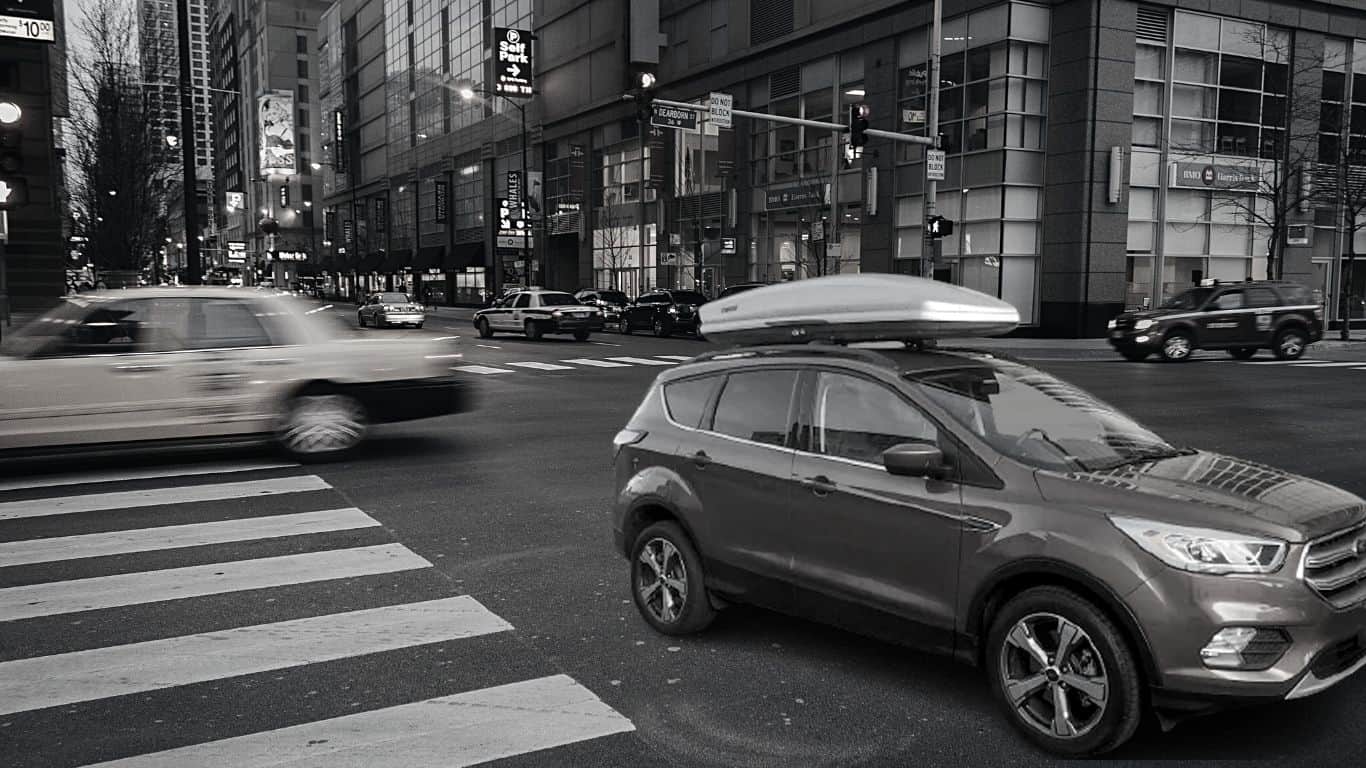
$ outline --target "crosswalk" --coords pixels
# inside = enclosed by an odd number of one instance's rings
[[[618,356],[602,358],[573,358],[553,362],[545,361],[527,361],[492,364],[476,364],[456,366],[454,370],[477,375],[492,375],[513,373],[519,371],[561,372],[568,371],[582,371],[596,369],[640,367],[648,368],[670,366],[692,359],[693,356],[681,355],[653,355],[651,356]]]
[[[0,482],[0,742],[4,765],[100,765],[127,768],[301,766],[370,768],[473,765],[633,731],[633,724],[587,688],[510,640],[515,627],[469,595],[459,594],[426,558],[393,539],[377,519],[347,502],[323,479],[286,463],[245,464],[111,471]],[[366,679],[366,704],[349,693],[334,702],[308,703],[340,674],[351,685]]]
[[[1293,360],[1274,360],[1268,359],[1263,360],[1238,361],[1241,365],[1264,366],[1280,366],[1299,369],[1341,369],[1366,372],[1366,361],[1338,361],[1307,359]]]

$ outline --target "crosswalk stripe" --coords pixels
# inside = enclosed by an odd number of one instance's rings
[[[505,373],[509,373],[514,372],[508,369],[498,368],[488,366],[476,365],[469,365],[465,366],[456,366],[453,370],[482,375]]]
[[[0,622],[225,593],[387,573],[431,567],[431,563],[400,544],[380,545],[210,564],[45,583],[0,589]]]
[[[279,478],[192,486],[170,487],[133,491],[101,493],[20,501],[0,502],[0,520],[6,520],[88,512],[255,497],[331,489],[329,484],[313,474]]]
[[[637,365],[661,366],[675,365],[675,362],[636,357],[612,357],[607,360]]]
[[[572,366],[568,366],[550,363],[540,362],[513,362],[505,364],[510,366],[535,370],[551,371],[564,370],[573,370]]]
[[[1325,368],[1344,367],[1355,367],[1363,365],[1362,361],[1347,362],[1331,361],[1307,361],[1300,363],[1299,367]]]
[[[513,626],[468,596],[450,598],[306,618],[0,663],[0,714],[8,714],[275,670],[510,630]]]
[[[194,476],[237,473],[297,467],[297,462],[249,462],[196,466],[182,466],[143,470],[112,471],[75,474],[63,474],[5,482],[0,482],[0,491],[8,491],[47,487],[152,479],[167,479]]]
[[[678,355],[655,355],[656,358],[679,361],[686,361],[691,360],[696,356]]]
[[[635,730],[628,720],[567,675],[556,675],[345,716],[103,763],[89,768],[280,768],[410,768],[417,766],[462,767]]]
[[[631,367],[626,363],[612,362],[612,361],[581,358],[579,359],[569,359],[562,362],[591,367],[608,368]]]
[[[339,531],[377,526],[381,524],[357,508],[343,508],[282,515],[108,532],[6,542],[0,542],[0,568],[83,558],[99,557]]]

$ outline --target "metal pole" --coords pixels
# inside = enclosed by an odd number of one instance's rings
[[[638,195],[638,241],[637,246],[638,278],[635,295],[639,296],[645,288],[645,246],[646,218],[645,213],[646,165],[645,156],[646,142],[646,124],[643,114],[638,114],[639,154],[640,173]],[[655,261],[656,268],[659,263],[658,230],[657,231]]]
[[[520,202],[523,225],[523,257],[525,261],[524,286],[528,288],[532,285],[531,274],[534,262],[533,258],[531,233],[528,218],[527,194],[529,185],[528,164],[528,137],[525,106],[506,99],[519,109],[521,126],[521,177]]]
[[[11,320],[7,280],[7,267],[6,252],[8,244],[9,232],[8,211],[0,209],[0,338],[3,338],[3,329],[10,324]]]
[[[197,209],[195,151],[194,90],[192,80],[190,56],[189,2],[177,2],[180,102],[180,137],[182,149],[183,181],[183,213],[185,225],[185,250],[187,283],[191,285],[202,285],[202,269],[197,232]]]
[[[939,129],[940,73],[940,63],[942,47],[942,0],[934,0],[931,33],[928,79],[927,132],[936,149],[940,148]],[[924,238],[922,252],[920,273],[922,277],[932,277],[932,256],[939,239],[930,236],[929,221],[937,212],[937,181],[928,178],[928,161],[924,165],[926,174],[925,191],[925,205],[923,227]]]

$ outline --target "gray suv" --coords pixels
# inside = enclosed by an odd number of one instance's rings
[[[615,439],[615,545],[630,563],[630,590],[641,614],[657,631],[672,635],[700,631],[728,603],[739,600],[821,620],[982,665],[1009,718],[1037,745],[1064,755],[1096,754],[1115,748],[1132,736],[1146,706],[1156,710],[1164,725],[1223,704],[1304,697],[1327,689],[1366,664],[1366,503],[1335,487],[1227,456],[1178,448],[1084,391],[1021,363],[983,353],[789,344],[707,354],[659,376],[629,422]]]

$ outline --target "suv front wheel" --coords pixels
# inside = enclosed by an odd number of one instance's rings
[[[638,535],[631,550],[631,589],[636,608],[653,628],[666,635],[685,635],[703,630],[714,620],[715,612],[705,588],[701,561],[690,539],[677,523],[665,521],[652,524]]]
[[[1010,719],[1031,741],[1054,753],[1073,757],[1104,753],[1130,740],[1141,719],[1141,681],[1137,663],[1119,628],[1097,607],[1065,587],[1040,587],[1025,591],[1008,602],[993,618],[985,652],[994,694],[1010,714]]]

